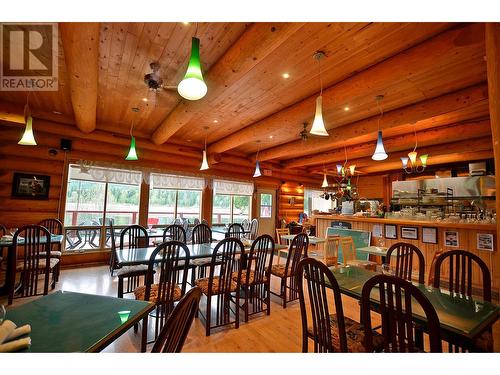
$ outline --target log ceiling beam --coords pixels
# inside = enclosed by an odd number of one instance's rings
[[[65,61],[69,82],[70,92],[73,110],[76,124],[82,132],[87,133],[94,131],[96,127],[98,84],[99,50],[99,37],[100,23],[60,23],[59,25],[64,53]]]
[[[476,154],[472,160],[485,159],[492,157],[492,140],[490,135],[466,140],[448,143],[445,145],[437,145],[417,148],[418,155],[429,154],[427,165],[433,165],[463,161],[468,160],[460,155],[467,155]],[[390,153],[388,159],[381,161],[375,161],[368,157],[348,160],[347,166],[352,165],[356,165],[356,169],[362,174],[381,172],[393,170],[402,169],[402,165],[400,157],[405,157],[413,148],[400,152]],[[327,173],[333,175],[337,175],[335,164],[325,166]],[[315,168],[307,170],[309,173],[322,174],[324,171]]]
[[[428,129],[423,131],[417,131],[418,146],[419,148],[427,146],[438,145],[490,135],[491,131],[489,120],[480,120]],[[345,160],[345,152],[347,155],[348,159],[353,159],[371,156],[375,148],[375,138],[373,141],[356,145],[350,147],[337,149],[327,152],[289,160],[282,163],[283,167],[288,168],[293,168],[305,166],[318,165],[316,170],[321,171],[322,167],[317,164],[326,164]],[[385,150],[389,155],[394,152],[409,150],[415,145],[415,137],[413,132],[389,138],[384,138],[384,142]]]
[[[469,50],[476,51],[479,45],[483,42],[482,35],[483,29],[481,25],[473,24],[464,27],[450,30],[394,56],[324,90],[323,95],[323,109],[328,124],[328,113],[330,108],[335,108],[336,103],[348,102],[350,98],[365,95],[368,90],[381,89],[374,94],[390,93],[396,83],[405,84],[415,81],[423,72],[430,73],[422,69],[429,66],[447,66],[461,54],[467,55]],[[305,121],[310,121],[314,113],[316,94],[305,99],[274,114],[252,124],[210,145],[209,150],[215,153],[221,153],[235,148],[244,144],[258,140],[270,135],[284,127],[292,129]],[[386,104],[392,102],[393,108],[408,104],[408,99],[386,96]],[[471,74],[464,80],[465,86],[480,82]],[[330,130],[330,140],[338,132]],[[417,82],[413,83],[416,90],[422,89]],[[278,157],[276,156],[266,156],[266,160]],[[315,152],[314,147],[308,147],[310,152]],[[320,144],[329,140],[316,140]],[[286,156],[288,152],[284,152],[278,155]],[[338,127],[345,124],[334,124]]]
[[[306,24],[303,23],[255,23],[244,33],[213,66],[204,77],[209,90],[203,99],[196,101],[181,100],[157,128],[152,135],[152,139],[155,144],[161,144],[165,142],[194,117],[210,110],[215,100],[231,86],[241,79],[252,69],[281,45],[293,34]]]
[[[455,92],[390,111],[384,114],[380,122],[380,129],[384,131],[391,131],[395,135],[407,132],[415,126],[419,128],[426,128],[450,123],[450,118],[460,121],[462,119],[457,119],[456,112],[464,112],[468,114],[472,112],[472,116],[484,116],[488,114],[488,95],[486,83],[459,90]],[[278,158],[287,158],[327,151],[336,148],[363,142],[373,141],[377,135],[379,116],[374,116],[369,118],[336,128],[330,132],[330,136],[323,138],[312,138],[304,142],[300,140],[260,151],[259,160],[268,160]]]

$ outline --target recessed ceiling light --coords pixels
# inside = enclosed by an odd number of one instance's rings
[[[282,76],[284,79],[288,79],[290,76],[290,74],[288,73],[283,73]]]
[[[53,113],[57,115],[61,115],[62,113],[58,111],[53,111]]]
[[[347,105],[345,108],[344,106],[344,111],[349,111],[350,109]]]
[[[188,25],[191,23],[189,22],[183,22],[184,25]]]
[[[269,138],[272,139],[273,137],[273,135],[270,135]]]
[[[216,119],[212,121],[214,122],[212,123],[218,123],[218,120]]]
[[[149,100],[145,97],[143,98],[142,99],[143,102],[147,102]]]

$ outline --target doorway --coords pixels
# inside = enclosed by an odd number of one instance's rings
[[[257,211],[255,217],[257,217],[259,222],[259,226],[258,235],[268,234],[274,237],[275,228],[276,210],[276,191],[271,189],[262,189],[258,188],[257,191],[257,202],[256,207]]]

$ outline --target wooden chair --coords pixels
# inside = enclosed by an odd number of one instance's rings
[[[148,268],[147,265],[134,265],[132,266],[126,266],[121,268],[117,271],[118,283],[118,297],[122,299],[124,294],[131,293],[140,285],[144,283]],[[126,248],[133,249],[143,247],[147,247],[149,244],[149,238],[147,233],[147,229],[139,225],[130,225],[122,230],[120,234],[120,251]],[[112,244],[114,241],[114,231],[113,226],[110,222],[110,228],[112,236]],[[111,252],[116,254],[116,250]],[[127,289],[123,289],[125,285]]]
[[[53,235],[63,235],[63,223],[59,219],[55,218],[50,218],[48,219],[44,219],[37,224],[43,226]],[[61,243],[53,243],[51,250],[51,257],[61,259],[62,254],[62,250]],[[56,266],[54,270],[54,275],[56,283],[59,279],[60,273],[60,268],[61,262],[59,261]],[[43,254],[40,255],[43,257]]]
[[[55,278],[54,271],[60,260],[56,258],[51,258],[51,234],[45,227],[38,225],[28,225],[20,228],[16,231],[13,237],[14,253],[17,259],[17,254],[23,253],[23,260],[14,259],[16,267],[15,272],[12,272],[11,276],[8,299],[8,305],[12,304],[16,292],[22,297],[27,297],[41,294],[48,295],[50,274],[52,273],[51,289],[55,289]],[[44,276],[43,287],[43,293],[39,293],[39,280],[40,276]],[[15,280],[18,273],[20,274],[20,282],[18,286],[15,285]],[[40,254],[44,254],[43,258]],[[17,243],[22,241],[22,244]]]
[[[284,235],[290,235],[290,229],[288,228],[276,228],[276,238],[277,238],[276,242],[281,245],[286,243],[287,244],[288,244],[288,240],[282,240],[281,236]],[[286,254],[288,253],[288,249],[281,249],[279,250],[278,251],[278,257],[277,264],[281,263],[280,262],[281,256],[282,253]]]
[[[158,245],[151,255],[149,261],[144,285],[137,287],[134,291],[135,299],[154,302],[156,304],[153,316],[155,317],[155,329],[154,334],[155,340],[165,324],[168,317],[174,308],[174,303],[180,300],[185,293],[187,281],[187,274],[189,267],[189,259],[190,253],[188,247],[184,243],[177,241],[169,241]],[[148,316],[143,320],[142,341],[142,349],[145,349],[147,341],[147,322]]]
[[[174,224],[166,227],[163,233],[163,242],[172,241],[178,241],[184,243],[186,243],[187,238],[186,237],[186,232],[185,230],[182,226]]]
[[[180,353],[190,329],[197,310],[199,306],[199,302],[202,294],[200,288],[196,287],[190,290],[185,294],[172,311],[152,348],[152,353]]]
[[[235,328],[239,328],[239,307],[241,271],[241,267],[236,267],[235,263],[241,262],[237,255],[244,256],[244,247],[241,241],[235,238],[225,238],[216,245],[211,260],[209,272],[209,277],[197,279],[195,285],[201,288],[203,294],[207,297],[205,321],[206,336],[210,335],[211,329],[235,322]],[[212,297],[217,297],[215,323],[216,324],[212,324]],[[231,320],[231,302],[234,302],[234,320]],[[233,269],[240,269],[236,275],[233,274]],[[236,276],[236,280],[232,279]],[[216,275],[216,268],[218,271]]]
[[[287,257],[285,264],[276,264],[271,267],[271,274],[279,278],[280,278],[280,294],[272,293],[282,298],[283,304],[283,308],[286,308],[287,302],[290,302],[299,298],[298,293],[298,287],[296,283],[295,275],[299,261],[304,257],[307,257],[307,253],[309,242],[308,235],[301,233],[294,237],[289,247]],[[289,292],[287,296],[287,288]]]
[[[398,277],[385,275],[376,275],[365,283],[362,290],[361,305],[361,314],[365,332],[364,339],[364,345],[367,351],[371,352],[375,350],[375,345],[379,345],[372,330],[371,317],[373,292],[377,294],[380,302],[375,310],[381,315],[381,329],[383,341],[382,347],[384,352],[420,352],[424,349],[416,345],[415,338],[421,330],[414,324],[412,313],[414,309],[413,302],[420,304],[419,314],[424,313],[426,320],[426,329],[429,339],[430,351],[434,353],[442,352],[439,321],[436,311],[430,302],[420,290],[410,282]]]
[[[332,272],[326,265],[313,258],[304,258],[299,262],[295,277],[298,288],[302,325],[302,352],[308,352],[308,340],[312,339],[314,346],[314,352],[365,352],[364,343],[364,330],[362,325],[349,318],[344,317],[340,288]],[[335,314],[330,314],[328,286],[333,296]],[[306,305],[311,312],[312,326],[308,322],[308,316]],[[308,293],[303,292],[305,283]]]
[[[386,260],[390,264],[392,260],[392,253],[396,252],[395,276],[412,282],[413,262],[415,256],[418,261],[418,281],[421,285],[425,283],[425,260],[422,253],[415,245],[401,242],[392,245],[387,251]]]
[[[248,219],[244,219],[243,221],[242,219],[241,226],[243,227],[244,231],[249,231],[250,229],[250,221]]]
[[[434,287],[444,289],[457,294],[468,297],[472,297],[473,270],[476,269],[481,273],[482,284],[482,298],[484,301],[491,302],[491,277],[489,269],[483,260],[476,255],[467,251],[461,250],[452,250],[443,253],[437,257],[435,264],[433,284]],[[493,339],[491,327],[488,328],[471,343],[467,342],[463,343],[455,343],[449,342],[449,351],[474,351],[493,352]],[[448,268],[448,275],[441,281],[441,272],[442,268]],[[446,278],[448,282],[443,282]]]
[[[7,228],[2,224],[0,224],[0,238],[7,234]],[[3,258],[3,249],[4,248],[0,249],[0,265],[2,264]]]
[[[195,226],[201,223],[199,218],[195,218],[193,224]]]
[[[326,266],[329,267],[333,266],[336,267],[338,263],[338,252],[340,244],[340,235],[327,235],[325,244],[324,245],[324,256],[323,261]]]
[[[264,303],[267,316],[270,315],[270,277],[269,270],[271,270],[274,251],[274,239],[268,235],[263,235],[254,240],[246,258],[247,263],[247,267],[241,271],[241,275],[240,284],[243,291],[243,296],[244,300],[243,307],[245,315],[245,322],[248,322],[249,316],[264,311]],[[233,280],[237,282],[237,277],[240,272],[233,272]],[[253,307],[250,313],[250,304]]]
[[[226,234],[226,237],[230,237],[240,239],[240,240],[244,238],[245,236],[245,234],[244,229],[242,225],[238,223],[234,223],[230,225]]]
[[[439,256],[445,252],[441,249],[439,249],[433,254],[433,258],[432,258],[429,270],[427,285],[432,286],[434,282],[435,266],[436,261]]]
[[[259,224],[258,219],[255,218],[251,220],[250,227],[250,234],[249,232],[248,237],[250,240],[254,240],[257,238],[258,234],[258,230]]]
[[[342,252],[343,260],[344,265],[361,267],[367,269],[372,270],[376,270],[376,263],[366,260],[362,260],[356,259],[356,249],[352,237],[348,236],[340,236],[340,244]]]
[[[202,223],[194,227],[192,233],[192,244],[212,244],[212,232],[210,228],[207,224]],[[202,278],[206,277],[206,271],[211,263],[209,259],[194,259],[191,264],[198,269],[198,278]]]

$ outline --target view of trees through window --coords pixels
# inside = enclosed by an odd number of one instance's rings
[[[250,217],[251,196],[225,195],[215,194],[213,201],[213,214],[212,223],[215,224],[241,223],[245,219],[249,219]]]
[[[171,224],[177,217],[186,218],[192,223],[195,218],[201,219],[201,191],[195,190],[175,190],[158,188],[154,188],[150,190],[149,204],[148,221],[148,225]]]

